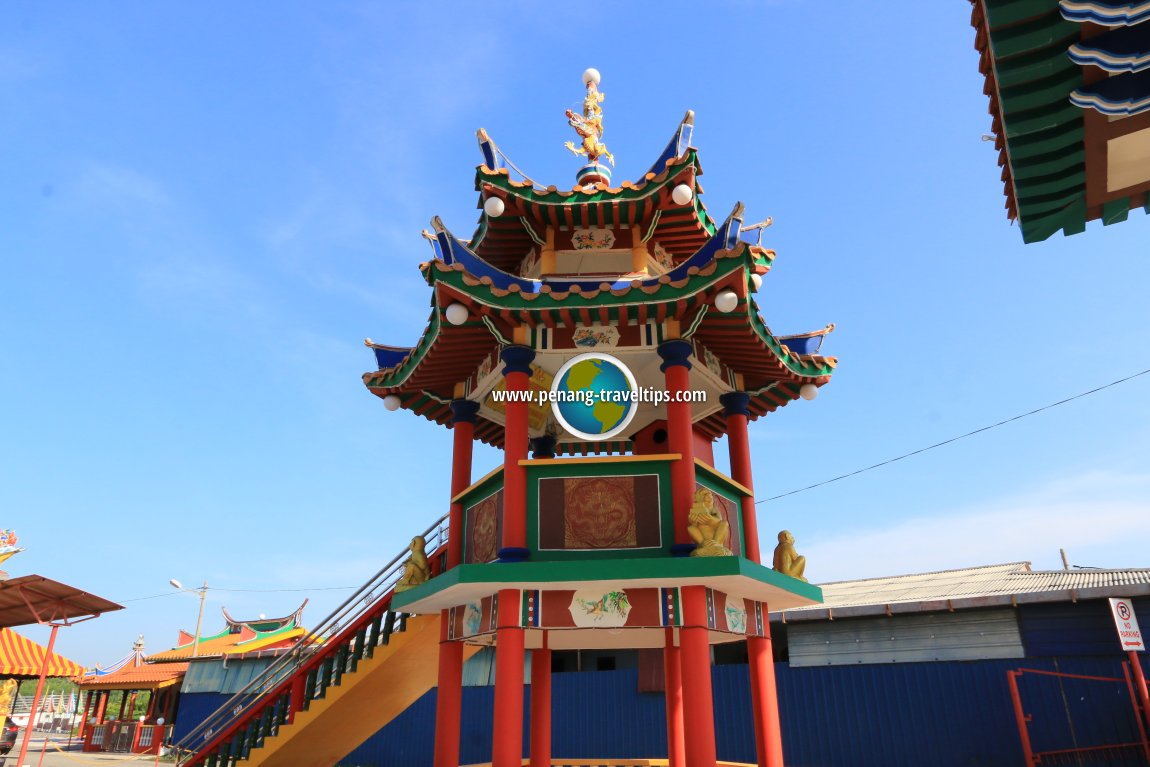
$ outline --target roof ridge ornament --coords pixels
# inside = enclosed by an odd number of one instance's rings
[[[614,167],[614,156],[601,141],[603,130],[601,105],[606,95],[597,89],[602,77],[597,69],[589,68],[581,75],[586,91],[581,115],[568,108],[565,113],[571,126],[581,138],[581,144],[577,147],[574,141],[568,141],[564,144],[572,153],[587,157],[588,161],[577,173],[577,183],[583,186],[611,182],[611,169],[599,163],[600,157],[604,157]]]

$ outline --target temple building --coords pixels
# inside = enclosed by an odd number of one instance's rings
[[[332,765],[435,687],[435,736],[424,744],[436,767],[459,767],[461,724],[475,714],[462,706],[463,662],[484,647],[494,647],[494,698],[490,763],[496,767],[552,764],[552,652],[640,649],[659,654],[664,675],[665,733],[651,758],[668,758],[671,767],[710,767],[721,763],[713,709],[712,647],[745,647],[757,764],[782,767],[782,748],[768,612],[820,603],[821,590],[803,579],[804,560],[778,521],[766,534],[776,553],[761,553],[747,425],[796,400],[813,400],[837,365],[819,349],[833,325],[793,336],[771,331],[755,299],[776,255],[761,243],[770,218],[747,224],[743,203],[716,220],[703,204],[699,155],[691,144],[695,116],[688,112],[648,171],[635,181],[612,182],[614,159],[604,143],[599,72],[585,71],[583,109],[565,116],[580,140],[567,146],[584,160],[569,188],[540,184],[518,172],[485,131],[477,132],[482,161],[474,175],[481,220],[471,239],[460,239],[437,217],[425,234],[433,253],[419,268],[431,291],[427,326],[413,345],[390,346],[368,341],[377,365],[362,380],[390,411],[406,410],[454,432],[450,477],[442,477],[448,511],[342,607],[323,647],[268,670],[263,696],[243,698],[187,736],[198,752],[188,764]],[[503,462],[476,481],[471,455],[476,440],[503,450]],[[716,469],[712,443],[726,435],[731,473]]]

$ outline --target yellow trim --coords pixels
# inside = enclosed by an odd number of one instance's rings
[[[518,461],[520,466],[577,465],[640,462],[663,461],[677,460],[681,458],[681,454],[653,454],[647,455],[603,456],[599,457],[575,458],[527,459]]]
[[[697,468],[704,470],[704,472],[712,475],[719,480],[728,484],[746,496],[753,497],[753,491],[743,485],[732,478],[718,471],[698,458],[693,459]]]
[[[499,473],[503,471],[503,466],[498,466],[455,496],[451,498],[451,503],[456,503],[471,492],[477,487],[488,481]]]

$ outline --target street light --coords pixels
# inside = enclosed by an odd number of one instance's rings
[[[203,614],[208,584],[205,580],[202,586],[197,589],[193,589],[185,588],[177,579],[170,579],[169,583],[178,590],[190,593],[197,593],[200,599],[200,603],[192,648],[191,657],[197,657],[198,653],[198,643],[200,638]]]

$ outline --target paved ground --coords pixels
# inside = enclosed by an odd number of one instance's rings
[[[118,763],[136,767],[145,767],[156,764],[156,755],[139,755],[84,753],[79,750],[79,743],[74,738],[69,746],[68,738],[54,735],[48,735],[47,749],[45,746],[45,734],[35,732],[24,762],[27,767],[81,767],[85,765],[100,765],[110,767]],[[22,767],[16,763],[21,745],[18,740],[8,757],[0,757],[0,767]],[[161,766],[172,762],[160,761]]]

